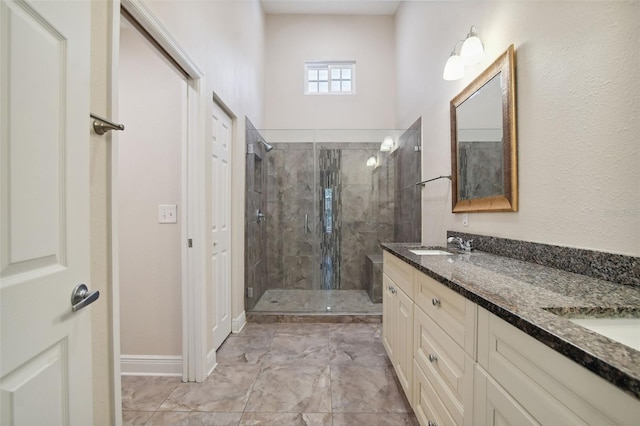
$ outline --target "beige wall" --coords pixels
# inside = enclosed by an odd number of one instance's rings
[[[392,16],[286,15],[267,15],[265,71],[265,128],[274,129],[375,129],[394,128],[395,90],[395,66],[394,21]],[[311,60],[356,60],[356,95],[304,95],[304,63]]]
[[[186,113],[187,88],[185,78],[163,59],[138,32],[132,29],[123,29],[120,34],[119,87],[119,121],[126,123],[126,131],[120,134],[118,164],[118,208],[120,312],[120,331],[121,351],[122,355],[182,355],[182,314],[181,295],[182,289],[181,226],[185,218],[181,197],[182,175],[182,148],[186,138],[186,127],[182,116]],[[158,204],[177,205],[177,224],[158,224]]]
[[[258,126],[262,127],[264,42],[264,14],[258,0],[241,1],[148,1],[147,5],[205,74],[206,117],[211,117],[212,93],[216,94],[237,118],[234,122],[234,146],[232,154],[232,195],[232,227],[231,241],[232,318],[237,319],[242,317],[244,310],[244,199],[245,186],[244,179],[245,155],[245,116]],[[211,138],[211,127],[207,125],[205,137],[207,141]]]
[[[258,0],[238,2],[166,2],[146,1],[148,5],[205,73],[205,92],[210,95],[215,91],[239,118],[235,130],[233,193],[244,194],[244,117],[249,116],[255,124],[262,125],[263,86],[263,13]],[[114,413],[119,403],[119,380],[113,376],[114,361],[113,348],[119,354],[119,343],[112,340],[112,325],[119,326],[111,311],[115,296],[111,276],[112,260],[110,256],[111,215],[110,180],[111,136],[92,135],[91,147],[91,286],[101,291],[102,302],[92,309],[93,341],[94,425],[115,425]],[[109,117],[112,111],[111,87],[112,69],[112,13],[119,10],[119,4],[111,1],[93,0],[92,5],[91,111]],[[240,316],[243,310],[243,236],[244,198],[238,197],[233,202],[232,280],[234,289],[233,316]]]
[[[423,119],[423,178],[450,174],[449,101],[512,43],[516,46],[520,212],[470,214],[468,227],[462,226],[462,214],[452,215],[450,185],[447,181],[434,182],[423,189],[423,243],[443,245],[447,230],[453,230],[640,256],[640,119],[640,82],[637,71],[640,66],[639,2],[408,2],[401,5],[396,16],[397,86],[397,127],[406,127],[421,115]],[[487,59],[462,80],[448,83],[441,78],[444,64],[456,41],[464,37],[471,25],[475,25],[485,45]]]

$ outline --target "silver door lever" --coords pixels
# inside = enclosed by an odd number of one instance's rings
[[[86,284],[82,283],[77,285],[74,289],[72,293],[71,299],[72,311],[75,312],[89,305],[98,299],[100,294],[98,290],[90,292],[89,291]]]

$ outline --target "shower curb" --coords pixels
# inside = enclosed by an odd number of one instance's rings
[[[359,314],[354,315],[344,314],[327,314],[323,313],[313,314],[297,314],[275,313],[247,313],[247,323],[257,323],[261,324],[278,323],[382,323],[382,315],[378,314],[365,315]]]

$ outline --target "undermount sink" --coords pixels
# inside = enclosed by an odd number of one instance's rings
[[[435,249],[409,249],[410,252],[414,254],[422,256],[423,255],[452,255],[452,253],[443,250]]]
[[[566,318],[576,324],[614,340],[637,350],[640,351],[640,318],[615,317],[613,318]]]

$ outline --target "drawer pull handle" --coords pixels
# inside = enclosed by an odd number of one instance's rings
[[[432,301],[432,305],[438,307],[436,306],[440,306],[440,299],[438,298],[433,298]]]
[[[432,363],[438,360],[438,359],[437,355],[431,354],[429,354],[428,357],[429,361]]]
[[[437,424],[435,422],[429,421],[428,422],[428,426],[437,426]]]

